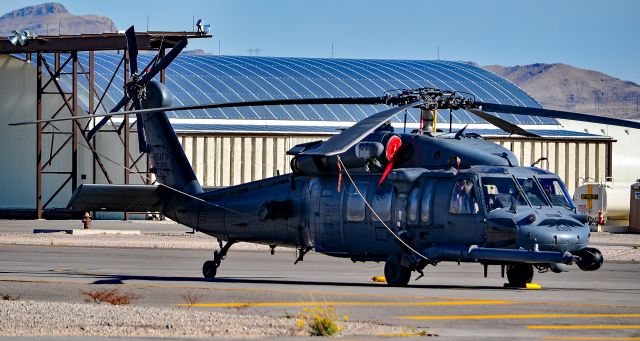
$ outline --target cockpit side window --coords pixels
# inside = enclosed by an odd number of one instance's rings
[[[475,191],[474,181],[470,178],[460,178],[455,181],[450,201],[450,207],[449,212],[455,214],[475,214],[479,213],[479,206]]]
[[[559,206],[564,207],[570,209],[574,209],[574,206],[569,198],[565,188],[558,178],[538,178],[539,181],[543,189],[549,198],[553,206]]]
[[[488,212],[498,209],[507,209],[513,206],[527,206],[526,202],[518,190],[514,181],[511,177],[497,177],[482,177],[482,189],[487,212]]]
[[[549,205],[536,182],[533,178],[516,178],[521,187],[525,195],[533,207],[534,206],[549,206]]]

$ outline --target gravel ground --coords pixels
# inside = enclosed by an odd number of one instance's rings
[[[305,331],[298,328],[297,318],[272,317],[215,312],[184,308],[161,308],[153,307],[100,305],[92,303],[70,303],[31,301],[0,301],[0,336],[110,336],[173,337],[231,337],[248,338],[292,336],[302,336],[307,335]],[[379,335],[418,331],[372,322],[350,322],[338,322],[342,328],[341,335]]]
[[[0,233],[0,244],[9,245],[36,245],[59,246],[94,247],[155,248],[215,250],[218,246],[216,239],[201,233],[148,233],[140,235],[90,235],[86,236],[70,235],[63,232],[39,234],[25,233]],[[596,233],[592,232],[590,241],[593,246],[601,250],[606,260],[627,261],[640,261],[640,234],[628,234]],[[265,245],[246,243],[239,243],[233,246],[233,250],[255,250],[266,251],[270,248]]]
[[[57,232],[55,233],[40,233],[36,234],[30,233],[0,233],[0,244],[9,245],[35,245],[58,246],[93,247],[130,248],[146,248],[179,249],[213,250],[219,247],[216,239],[205,234],[199,233],[150,233],[138,235],[115,235],[111,234],[93,235],[71,235],[64,232]],[[238,243],[233,246],[233,250],[269,250],[269,246],[249,243]]]

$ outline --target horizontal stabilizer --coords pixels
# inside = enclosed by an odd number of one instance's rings
[[[162,210],[163,206],[163,201],[160,194],[162,190],[159,186],[153,185],[119,185],[97,184],[84,184],[79,186],[73,194],[66,208],[76,211],[102,211],[125,212],[158,212]]]

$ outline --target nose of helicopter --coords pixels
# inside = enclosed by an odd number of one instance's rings
[[[589,226],[578,224],[572,221],[553,220],[548,219],[540,222],[524,226],[520,225],[520,245],[525,248],[532,248],[536,243],[540,251],[576,251],[587,247],[589,240]]]

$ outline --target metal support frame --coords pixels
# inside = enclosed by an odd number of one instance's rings
[[[128,77],[128,61],[124,56],[117,66],[102,94],[97,91],[94,71],[95,51],[126,51],[126,39],[124,33],[102,33],[104,34],[40,36],[24,46],[11,44],[8,40],[0,40],[0,54],[24,54],[25,62],[30,63],[34,55],[36,62],[36,119],[41,120],[67,115],[72,116],[80,116],[97,113],[99,109],[107,113],[111,108],[106,108],[103,102],[124,62],[125,81]],[[96,119],[85,119],[66,124],[40,123],[36,125],[36,200],[35,215],[39,219],[51,212],[50,203],[61,193],[68,189],[75,190],[79,184],[78,164],[79,148],[85,148],[93,154],[92,182],[97,183],[100,171],[108,183],[113,183],[113,179],[109,173],[96,146],[96,137],[89,141],[86,136],[89,129],[96,123]],[[154,182],[146,175],[151,175],[148,155],[141,154],[134,157],[129,149],[131,133],[138,133],[130,125],[129,118],[125,118],[126,123],[115,129],[116,124],[110,119],[110,125],[101,130],[100,134],[116,134],[123,147],[123,155],[125,170],[124,183],[130,183],[132,173],[138,173],[142,182],[149,184]],[[140,32],[136,34],[137,44],[140,50],[156,50],[164,57],[166,48],[172,48],[181,38],[209,38],[213,36],[194,32],[162,32]],[[88,84],[88,107],[86,111],[78,107],[79,77],[86,77]],[[46,109],[51,105],[44,100],[51,97],[62,99],[62,104],[55,111]],[[66,93],[60,83],[60,77],[71,75],[71,88]],[[43,184],[54,182],[59,184],[51,195],[43,193]],[[88,65],[83,65],[78,58],[78,52],[88,52],[89,56]],[[69,153],[72,161],[63,165],[55,161],[61,156]],[[160,81],[166,83],[166,74],[164,70],[160,73]],[[43,147],[45,140],[51,144],[46,151]],[[60,216],[70,216],[67,211]],[[142,169],[145,163],[141,160],[146,160],[146,169]],[[69,66],[72,72],[65,72]],[[54,165],[59,169],[50,170]],[[51,57],[48,61],[45,56]]]
[[[125,115],[123,120],[124,132],[124,173],[124,184],[129,184],[130,182],[130,144],[130,123],[129,116]],[[123,76],[124,82],[126,85],[129,81],[129,55],[127,50],[124,50],[124,65]],[[124,220],[130,220],[130,213],[125,211],[124,216]],[[129,108],[129,101],[125,101],[125,108]]]
[[[76,190],[78,183],[78,139],[79,131],[76,124],[70,123],[70,132],[64,131],[53,124],[38,124],[36,131],[37,147],[36,212],[37,219],[43,218],[44,212],[48,206],[70,182],[72,191]],[[37,84],[37,102],[36,115],[38,119],[44,119],[43,102],[43,96],[60,96],[64,104],[50,117],[55,117],[65,111],[72,116],[78,116],[78,60],[77,51],[71,51],[65,62],[61,66],[59,53],[54,54],[54,69],[49,65],[42,52],[37,52],[37,66],[36,70]],[[51,166],[55,159],[64,149],[70,149],[71,159],[70,169],[66,171],[46,171],[47,167]],[[44,203],[43,186],[45,175],[58,176],[62,175],[67,176],[53,193]],[[70,61],[72,65],[72,84],[71,93],[66,93],[59,82],[63,69]],[[46,162],[42,164],[43,140],[43,134],[51,135],[50,155]],[[64,142],[54,151],[55,135],[66,135]],[[43,65],[50,79],[43,85]],[[55,91],[47,91],[51,87],[55,88]],[[44,130],[50,128],[49,132]]]
[[[96,90],[94,69],[95,65],[95,58],[94,51],[89,51],[89,60],[87,66],[83,65],[78,58],[78,51],[69,51],[65,53],[53,52],[53,65],[50,65],[45,56],[45,52],[37,52],[37,64],[36,71],[37,77],[36,94],[37,106],[36,113],[37,119],[55,118],[62,115],[77,116],[96,113],[100,107],[106,112],[109,108],[104,107],[103,101],[123,63],[125,83],[128,79],[128,60],[126,55],[118,66],[105,89],[103,94],[98,94]],[[36,177],[36,218],[42,219],[51,202],[70,185],[71,192],[75,191],[79,185],[78,162],[80,144],[85,147],[93,154],[93,182],[97,182],[98,168],[108,183],[113,183],[113,179],[96,148],[96,137],[88,141],[86,134],[96,119],[86,121],[73,121],[66,129],[51,123],[37,124],[36,131],[37,172]],[[146,169],[142,169],[139,161],[145,156],[142,154],[133,156],[130,149],[130,135],[137,131],[130,129],[129,118],[125,116],[122,136],[118,130],[107,130],[102,133],[116,132],[123,147],[124,173],[124,183],[129,185],[132,167],[137,173],[148,174],[149,162]],[[89,101],[87,111],[81,110],[78,106],[79,75],[84,76],[88,82]],[[52,166],[58,157],[67,153],[71,154],[71,161],[67,169],[63,171],[48,171],[47,168]],[[43,102],[45,96],[61,98],[63,103],[55,112],[45,112]],[[71,64],[71,92],[65,92],[60,82],[60,77],[67,74],[63,70]],[[59,185],[53,193],[45,198],[43,191],[43,184],[50,181],[61,181]],[[48,157],[43,156],[43,136],[50,136],[50,148]],[[145,183],[150,183],[147,177],[140,175],[141,180]],[[63,140],[56,146],[54,142],[61,136]],[[125,219],[129,219],[129,214],[125,212]],[[59,180],[60,176],[66,176],[63,181]],[[44,81],[46,75],[49,79]]]

